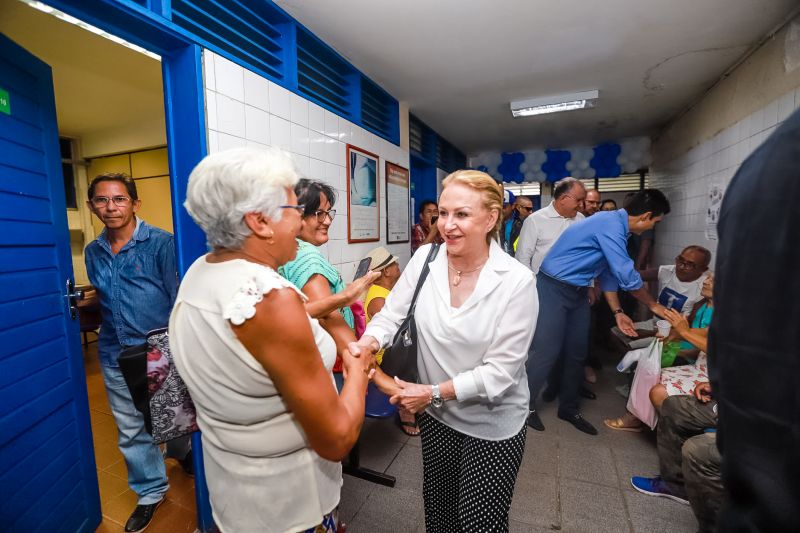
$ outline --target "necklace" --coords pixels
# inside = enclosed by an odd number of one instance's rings
[[[486,260],[478,267],[471,270],[466,271],[462,270],[458,270],[453,267],[448,263],[448,268],[454,272],[456,272],[451,282],[456,288],[460,284],[462,275],[465,274],[470,274],[479,270],[488,262],[488,256]]]

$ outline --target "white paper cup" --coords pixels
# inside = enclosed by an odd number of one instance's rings
[[[666,337],[669,335],[671,328],[671,324],[666,320],[658,320],[656,323],[657,330],[657,334],[661,337]]]

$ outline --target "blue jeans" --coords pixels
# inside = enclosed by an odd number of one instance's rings
[[[129,487],[138,495],[138,505],[148,505],[160,501],[169,488],[163,456],[159,446],[153,443],[151,436],[145,429],[143,415],[135,408],[127,385],[119,368],[101,365],[109,404],[115,419],[118,430],[118,444],[127,466]],[[180,458],[185,457],[185,451],[181,456],[176,449],[175,455]],[[173,452],[169,449],[168,454]]]
[[[590,316],[587,288],[572,286],[552,278],[540,271],[537,276],[537,288],[540,311],[535,332],[529,352],[527,367],[531,409],[535,409],[535,400],[554,366],[559,362],[561,369],[559,395],[559,415],[570,416],[579,412],[579,391],[583,378],[583,367],[588,351]]]

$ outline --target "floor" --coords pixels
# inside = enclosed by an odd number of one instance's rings
[[[584,400],[583,413],[601,432],[598,436],[587,436],[555,417],[556,404],[542,404],[541,415],[546,432],[528,431],[527,443],[510,513],[510,531],[515,532],[618,532],[676,533],[697,531],[697,523],[689,507],[666,499],[649,497],[634,491],[628,482],[631,475],[654,475],[658,470],[654,434],[647,432],[639,434],[611,430],[602,425],[602,418],[623,413],[626,401],[613,389],[627,380],[614,369],[614,355],[604,354],[605,365],[593,390],[597,393],[597,401]],[[422,465],[419,439],[407,437],[389,420],[367,420],[361,436],[362,465],[395,476],[397,480],[395,488],[387,488],[345,475],[339,511],[348,533],[425,532],[422,496]],[[92,343],[85,360],[103,518],[98,532],[120,532],[137,501],[127,485],[125,464],[116,444],[116,429],[107,402],[94,347]],[[167,460],[170,488],[166,502],[159,510],[147,531],[151,533],[175,533],[196,531],[194,483],[173,460]]]
[[[135,494],[129,489],[127,481],[127,471],[124,460],[117,446],[117,432],[115,423],[108,404],[96,351],[96,343],[90,343],[84,355],[89,402],[103,520],[97,531],[103,533],[119,532],[124,530],[124,525],[136,505],[137,499]],[[193,479],[185,474],[177,462],[171,459],[166,461],[170,486],[165,502],[158,510],[147,530],[148,533],[190,533],[196,531],[196,518]]]
[[[547,431],[539,432],[529,429],[523,462],[517,481],[510,514],[510,531],[515,532],[631,532],[664,533],[695,532],[698,526],[690,507],[666,499],[647,496],[632,490],[629,480],[632,475],[652,475],[658,472],[654,433],[648,432],[638,434],[607,429],[601,421],[605,417],[624,413],[625,401],[613,388],[626,382],[626,378],[616,372],[612,355],[604,354],[605,365],[597,384],[591,387],[597,394],[597,401],[584,400],[583,413],[600,431],[599,436],[588,436],[555,417],[556,404],[542,404],[541,416]],[[370,533],[408,531],[425,532],[422,496],[422,465],[419,439],[407,437],[389,420],[368,420],[362,433],[362,465],[396,476],[396,487],[387,488],[344,475],[340,512],[348,533]]]

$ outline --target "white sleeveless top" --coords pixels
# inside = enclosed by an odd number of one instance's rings
[[[240,324],[255,315],[255,305],[272,289],[292,288],[305,298],[297,288],[270,268],[243,259],[210,264],[202,256],[190,268],[181,284],[169,324],[171,350],[177,367],[196,405],[198,424],[202,432],[205,470],[214,520],[223,533],[297,532],[319,525],[323,516],[338,505],[342,480],[341,464],[320,458],[309,446],[302,428],[288,409],[263,366],[244,347],[233,332],[230,323]],[[330,370],[335,362],[336,350],[334,341],[315,319],[308,318],[326,369]],[[281,339],[265,339],[279,350]],[[331,388],[336,388],[331,374]]]

